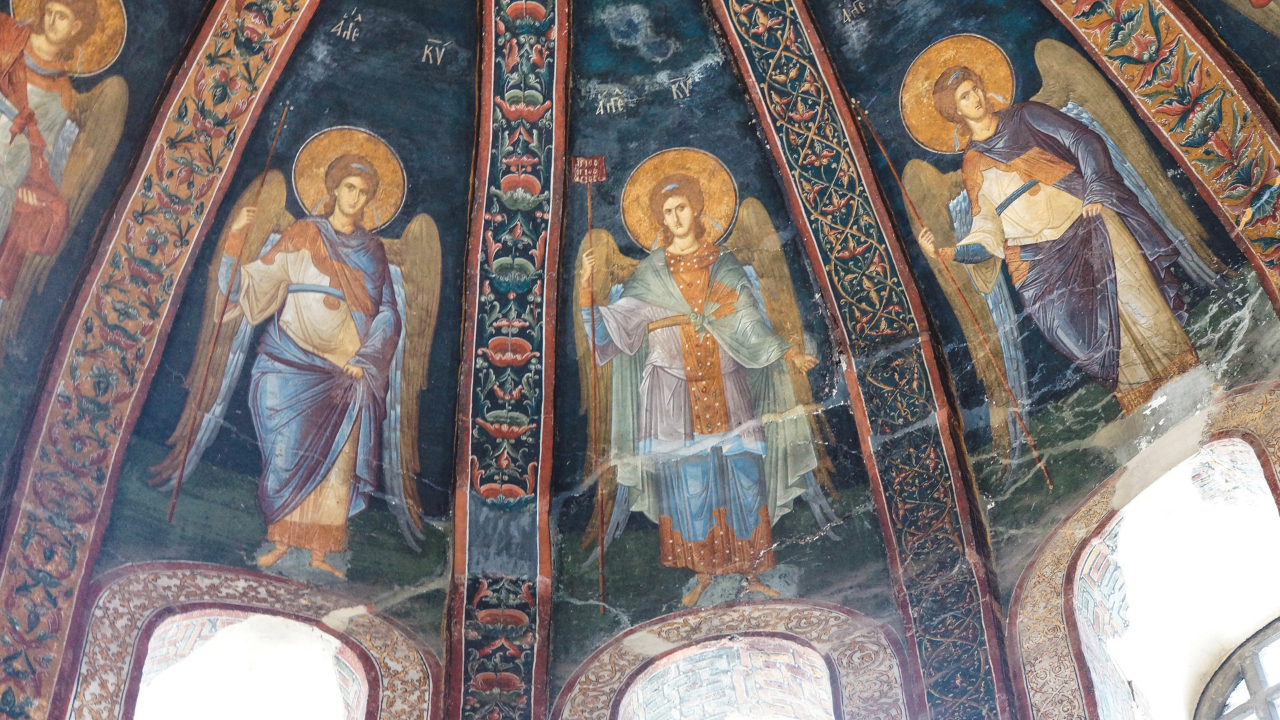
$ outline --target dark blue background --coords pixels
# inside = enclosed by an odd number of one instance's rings
[[[461,321],[463,257],[466,240],[475,114],[475,64],[476,16],[474,4],[437,0],[412,5],[398,0],[380,0],[355,3],[322,2],[264,109],[215,222],[200,249],[135,434],[155,443],[164,443],[177,424],[187,392],[182,386],[198,337],[209,264],[230,208],[262,169],[284,105],[291,107],[272,165],[289,176],[297,149],[314,133],[339,124],[357,126],[378,134],[399,154],[405,166],[407,184],[404,208],[379,235],[397,238],[416,213],[428,213],[438,224],[442,249],[440,307],[428,374],[428,388],[420,397],[421,488],[425,511],[432,516],[447,515],[453,471],[453,444]],[[203,460],[255,478],[261,471],[261,459],[246,402],[251,361],[246,362],[224,426]],[[355,41],[344,40],[330,31],[355,7],[362,18]],[[427,38],[451,42],[441,66],[420,62]],[[288,210],[298,218],[305,214],[290,192]]]
[[[1195,0],[1194,5],[1216,31],[1259,78],[1273,95],[1280,90],[1280,61],[1276,51],[1280,39],[1265,30],[1246,16],[1221,0]]]

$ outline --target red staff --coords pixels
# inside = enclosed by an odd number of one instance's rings
[[[204,401],[204,393],[213,354],[216,349],[229,304],[230,293],[240,268],[240,258],[238,254],[234,259],[226,292],[222,293],[221,304],[216,314],[218,318],[198,385],[195,386],[196,400],[192,415],[192,424],[183,442],[183,450],[166,517],[167,521],[172,524],[180,491],[186,472],[188,457],[203,420],[198,411]],[[257,207],[280,135],[289,111],[287,104],[283,111],[267,156],[266,163],[251,207]]]
[[[990,358],[993,368],[1009,397],[1011,408],[1019,426],[1028,443],[1037,466],[1042,473],[1050,490],[1055,488],[1045,462],[1037,447],[1008,380],[1002,368],[1003,360],[995,355],[976,314],[963,294],[946,261],[940,259],[939,265],[955,291],[972,322],[985,351]],[[901,193],[906,207],[912,217],[921,228],[927,228],[906,192],[901,179],[895,167],[864,109],[854,101],[851,106],[874,139]]]
[[[599,458],[595,447],[600,441],[597,397],[598,388],[595,338],[596,307],[594,271],[589,269],[589,282],[590,326],[587,334],[591,360],[590,404],[592,422],[588,434],[593,440],[590,472],[594,473],[599,464]],[[587,185],[587,239],[590,251],[594,251],[592,231],[593,226],[591,185],[608,179],[604,156],[573,157],[571,164],[571,182]],[[604,558],[606,527],[605,509],[602,476],[597,474],[597,482],[598,578],[601,616],[605,611],[605,591]]]

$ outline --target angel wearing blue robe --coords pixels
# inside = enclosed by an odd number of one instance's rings
[[[159,485],[191,470],[213,439],[249,347],[253,326],[265,324],[251,373],[249,407],[263,462],[257,496],[272,547],[255,560],[261,568],[272,567],[294,547],[310,553],[310,566],[342,577],[344,573],[328,561],[328,554],[347,551],[348,519],[366,507],[380,486],[410,545],[421,538],[422,520],[416,492],[417,391],[421,390],[439,286],[428,279],[438,272],[438,243],[431,218],[416,217],[404,235],[416,244],[410,260],[401,243],[385,242],[363,226],[366,208],[377,196],[381,182],[377,165],[364,155],[348,152],[330,161],[323,175],[325,195],[311,215],[296,221],[272,200],[283,206],[283,186],[268,174],[262,192],[246,191],[247,198],[266,196],[267,218],[243,196],[222,242],[222,260],[213,292],[230,293],[231,309],[224,316],[226,343],[220,342],[209,361],[224,369],[220,377],[210,376],[209,392],[192,392],[183,421],[170,441],[175,451],[154,470]],[[184,466],[182,453],[196,418],[202,418]],[[409,333],[428,342],[424,349],[406,341]],[[199,364],[209,339],[203,336],[196,355]],[[238,273],[232,277],[236,257],[243,259]]]

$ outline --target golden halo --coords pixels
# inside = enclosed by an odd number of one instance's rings
[[[736,218],[738,207],[738,192],[735,180],[720,160],[712,154],[694,148],[672,148],[658,152],[644,160],[631,174],[622,193],[621,208],[624,223],[633,240],[647,251],[651,251],[662,228],[658,221],[653,217],[649,207],[650,195],[655,185],[671,173],[682,173],[693,177],[699,182],[704,199],[703,219],[708,233],[704,238],[704,242],[709,239],[717,244],[727,238]]]
[[[298,152],[293,165],[293,180],[295,193],[307,216],[317,214],[328,194],[325,184],[325,175],[331,162],[343,154],[357,153],[368,159],[378,174],[379,186],[376,194],[365,208],[361,224],[370,231],[375,231],[388,224],[400,211],[405,196],[406,178],[402,162],[392,148],[378,136],[364,129],[346,126],[337,126],[318,132],[307,140]]]
[[[77,77],[90,76],[101,72],[115,62],[124,47],[127,30],[127,18],[122,0],[96,0],[100,22],[92,35],[73,50],[66,62],[66,69],[69,75]],[[10,0],[10,14],[16,20],[34,25],[38,24],[37,14],[43,0]]]
[[[907,131],[916,142],[927,149],[944,154],[963,152],[964,147],[956,147],[960,142],[956,124],[942,117],[936,109],[933,99],[933,85],[944,70],[957,65],[966,66],[982,77],[983,84],[994,111],[1008,107],[1014,99],[1015,81],[1011,64],[1006,54],[996,43],[982,36],[971,34],[959,34],[939,40],[918,55],[906,73],[900,92],[900,110]]]

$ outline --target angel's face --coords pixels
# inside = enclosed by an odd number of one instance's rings
[[[334,190],[336,202],[335,206],[336,210],[346,217],[356,219],[360,218],[369,199],[368,184],[364,178],[357,176],[350,176],[342,180]]]
[[[663,206],[663,222],[665,226],[676,238],[683,239],[689,236],[693,232],[694,211],[687,199],[682,196],[672,196],[666,200]]]
[[[958,113],[967,120],[976,121],[983,120],[988,114],[988,110],[985,95],[985,91],[982,85],[971,80],[966,80],[955,88],[955,103]]]
[[[64,45],[70,42],[81,29],[81,22],[67,6],[55,1],[46,2],[43,19],[43,34],[47,41],[56,46]]]

